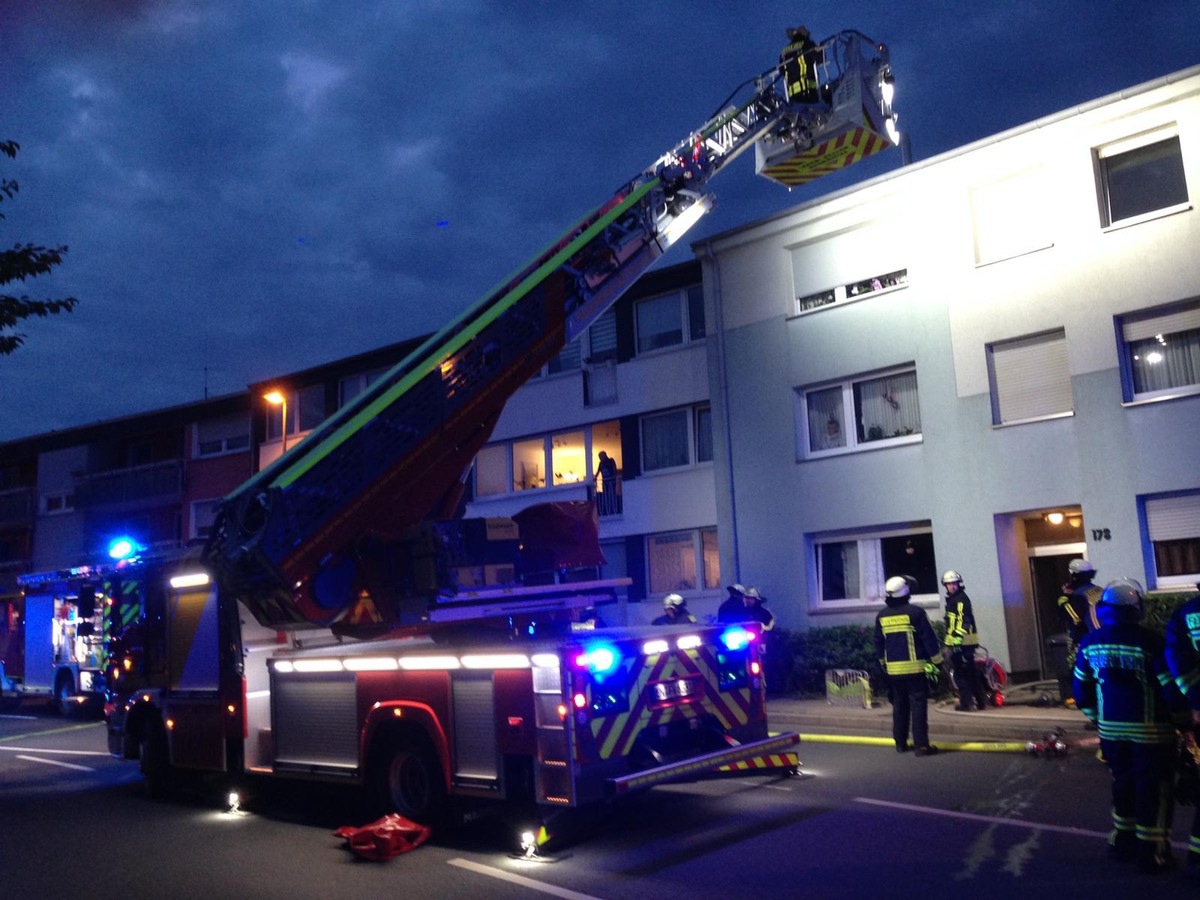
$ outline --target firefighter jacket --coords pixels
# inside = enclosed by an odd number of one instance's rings
[[[924,610],[905,601],[893,605],[890,599],[888,607],[879,612],[875,620],[874,639],[877,658],[884,673],[888,676],[900,676],[924,674],[928,663],[940,665],[942,660],[938,639]]]
[[[1089,582],[1084,584],[1066,589],[1064,594],[1058,598],[1058,608],[1061,620],[1069,635],[1078,643],[1084,635],[1100,627],[1096,612],[1096,606],[1103,589]]]
[[[1185,697],[1191,709],[1200,711],[1200,594],[1196,594],[1176,609],[1169,619],[1166,627],[1165,648],[1168,668],[1178,688]]]
[[[775,625],[775,616],[760,603],[747,606],[740,597],[731,597],[722,603],[718,609],[716,620],[720,623],[758,622],[762,627],[762,632],[767,632],[773,629]]]
[[[947,594],[945,601],[946,605],[945,620],[946,631],[945,642],[948,647],[978,646],[979,640],[970,598],[961,587],[953,594]]]
[[[1090,720],[1097,723],[1100,739],[1148,744],[1174,744],[1177,729],[1187,726],[1190,715],[1167,670],[1163,638],[1129,617],[1108,619],[1106,615],[1101,627],[1085,636],[1080,643],[1075,661],[1073,691],[1078,708]]]

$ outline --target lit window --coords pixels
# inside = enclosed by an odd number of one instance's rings
[[[1153,132],[1106,146],[1095,151],[1101,189],[1101,216],[1104,227],[1135,220],[1186,205],[1189,201],[1179,137],[1171,129]]]
[[[1200,393],[1200,301],[1194,300],[1160,309],[1117,317],[1117,325],[1122,353],[1121,363],[1124,401],[1158,400]]]
[[[858,300],[870,295],[889,291],[907,286],[908,282],[907,269],[886,272],[856,281],[838,285],[834,288],[796,297],[796,313],[802,313],[836,304]]]
[[[991,395],[993,425],[1003,425],[1073,414],[1073,399],[1065,331],[1059,330],[991,344],[986,347]]]
[[[939,590],[932,534],[927,522],[914,527],[874,529],[860,532],[823,534],[810,536],[812,578],[816,581],[816,590],[810,592],[810,611],[831,611],[866,605],[882,605],[886,579],[896,575],[906,575],[917,579],[911,594],[937,600]]]
[[[905,368],[830,385],[797,390],[797,441],[800,457],[812,457],[912,442],[921,441],[921,424],[915,368]]]
[[[1200,579],[1200,492],[1145,498],[1142,505],[1146,531],[1152,551],[1152,558],[1148,560],[1147,570],[1153,573],[1152,586],[1159,588],[1173,587],[1191,589]]]
[[[720,587],[721,580],[717,532],[714,527],[648,536],[647,541],[647,558],[650,594],[660,595],[675,591],[696,590],[714,590]]]

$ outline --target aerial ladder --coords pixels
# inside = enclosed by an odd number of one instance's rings
[[[890,101],[892,77],[887,48],[854,31],[843,31],[820,43],[820,89],[811,103],[787,99],[779,65],[743,83],[707,121],[623,185],[612,196],[478,302],[424,342],[356,398],[223,500],[203,558],[225,589],[233,591],[263,626],[282,628],[303,624],[350,627],[347,613],[366,596],[375,609],[374,621],[393,626],[405,624],[408,599],[389,577],[389,551],[419,523],[450,518],[458,508],[473,458],[489,438],[508,398],[607,309],[714,205],[707,183],[748,148],[755,147],[758,173],[790,188],[845,167],[899,142]]]

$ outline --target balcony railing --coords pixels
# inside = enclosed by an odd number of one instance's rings
[[[76,486],[75,503],[77,509],[87,509],[106,505],[129,504],[144,501],[168,499],[181,496],[183,487],[183,465],[180,460],[164,462],[81,476]]]
[[[8,526],[31,525],[33,521],[34,507],[34,489],[29,487],[0,491],[0,526]]]

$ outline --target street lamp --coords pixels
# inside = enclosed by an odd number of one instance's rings
[[[286,435],[288,422],[287,403],[286,395],[278,389],[273,389],[262,396],[271,405],[281,407],[281,455],[287,450]]]

